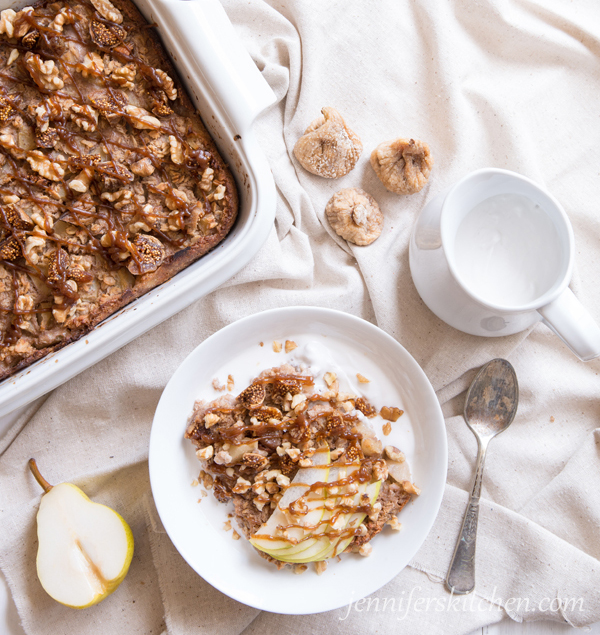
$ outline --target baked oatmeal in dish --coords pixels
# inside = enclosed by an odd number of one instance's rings
[[[0,380],[85,334],[106,317],[168,279],[214,247],[226,236],[236,218],[238,201],[233,178],[184,90],[157,36],[132,3],[122,0],[61,0],[0,12],[0,373]]]
[[[370,540],[387,525],[394,529],[401,529],[396,515],[419,490],[411,481],[410,471],[402,451],[391,445],[384,447],[368,421],[381,413],[365,397],[341,391],[338,377],[332,372],[321,373],[318,384],[307,365],[286,363],[262,372],[239,395],[225,394],[211,401],[197,401],[185,434],[196,447],[196,454],[203,464],[199,480],[222,503],[233,502],[233,516],[244,534],[261,555],[281,568],[287,565],[306,568],[303,563],[315,561],[318,574],[324,571],[328,558],[350,551],[366,556],[371,552]],[[403,413],[398,409],[385,407],[382,416],[394,422]],[[370,381],[357,373],[358,381]]]

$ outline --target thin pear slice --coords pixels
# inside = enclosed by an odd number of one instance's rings
[[[118,513],[106,506],[93,502],[75,485],[68,483],[51,486],[43,479],[38,480],[46,490],[41,501],[37,517],[38,551],[36,564],[39,579],[46,592],[57,601],[72,608],[83,608],[96,604],[115,590],[127,574],[133,553],[133,538],[130,528]]]
[[[300,469],[269,518],[250,539],[251,544],[261,551],[270,554],[277,552],[292,554],[297,553],[311,546],[311,538],[306,539],[312,528],[318,526],[325,511],[323,503],[325,492],[317,492],[314,496],[307,497],[307,503],[309,510],[303,517],[292,516],[288,509],[290,504],[295,502],[309,491],[310,487],[319,482],[327,482],[329,470],[330,458],[329,448],[325,447],[317,450],[311,459],[314,466]],[[279,538],[281,534],[277,527],[301,523],[304,527],[291,527],[287,530],[289,538],[298,542],[294,545],[290,540],[283,537]]]
[[[360,500],[360,496],[365,492],[367,485],[359,482],[357,494],[348,496],[349,485],[344,485],[328,488],[328,494],[331,494],[331,490],[337,491],[334,496],[329,496],[328,500],[333,500],[332,509],[326,509],[322,519],[319,534],[308,548],[299,553],[293,554],[283,552],[273,556],[283,561],[293,563],[304,563],[319,560],[323,554],[330,550],[331,544],[330,532],[344,528],[352,513],[336,514],[336,509],[342,497],[350,497],[352,505],[357,505]],[[360,461],[354,464],[330,467],[328,483],[332,484],[347,477],[360,468]],[[334,517],[335,529],[329,521]]]
[[[341,553],[346,549],[353,539],[355,535],[351,535],[344,538],[332,541],[330,549],[318,559],[320,560],[324,560],[333,556]],[[345,530],[351,527],[358,528],[366,516],[366,514],[362,512],[356,512],[348,515],[348,522],[346,523]],[[373,505],[379,495],[381,485],[381,481],[369,484],[366,488],[366,492],[369,497],[370,504]]]

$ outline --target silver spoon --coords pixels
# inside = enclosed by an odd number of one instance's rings
[[[508,428],[516,414],[518,402],[518,384],[515,371],[511,364],[503,359],[494,359],[481,368],[467,392],[464,415],[467,424],[477,439],[478,451],[475,475],[471,496],[463,521],[460,534],[446,580],[447,589],[458,595],[468,594],[473,591],[475,584],[475,560],[477,525],[485,456],[490,440]]]

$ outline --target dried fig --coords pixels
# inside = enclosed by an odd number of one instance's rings
[[[383,227],[383,216],[377,203],[371,195],[359,188],[345,188],[334,194],[327,204],[325,211],[328,220],[336,233],[346,240],[361,246],[370,244],[380,235]]]
[[[338,111],[333,108],[324,107],[321,112],[323,114],[312,122],[297,142],[294,148],[294,153],[297,159],[304,168],[313,174],[327,178],[337,178],[345,175],[353,169],[362,151],[362,144],[358,136],[348,128],[344,120]]]
[[[384,186],[390,191],[399,194],[412,194],[420,191],[427,181],[433,164],[433,160],[428,145],[424,142],[418,140],[399,138],[395,140],[381,143],[373,151],[370,158],[371,165]]]

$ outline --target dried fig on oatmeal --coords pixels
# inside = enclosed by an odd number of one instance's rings
[[[420,191],[427,181],[433,164],[433,160],[428,146],[425,142],[411,139],[399,138],[395,140],[381,143],[373,151],[370,158],[371,165],[384,186],[390,191],[399,194],[412,194]]]
[[[339,191],[329,200],[325,209],[325,213],[329,222],[338,235],[348,241],[361,246],[368,245],[378,238],[383,228],[383,216],[377,203],[371,195],[359,188],[347,188]]]
[[[362,144],[358,136],[348,128],[343,118],[335,108],[323,107],[321,115],[310,124],[303,136],[299,138],[294,148],[294,153],[297,159],[304,168],[313,174],[327,178],[337,178],[345,175],[354,168],[362,151]]]

